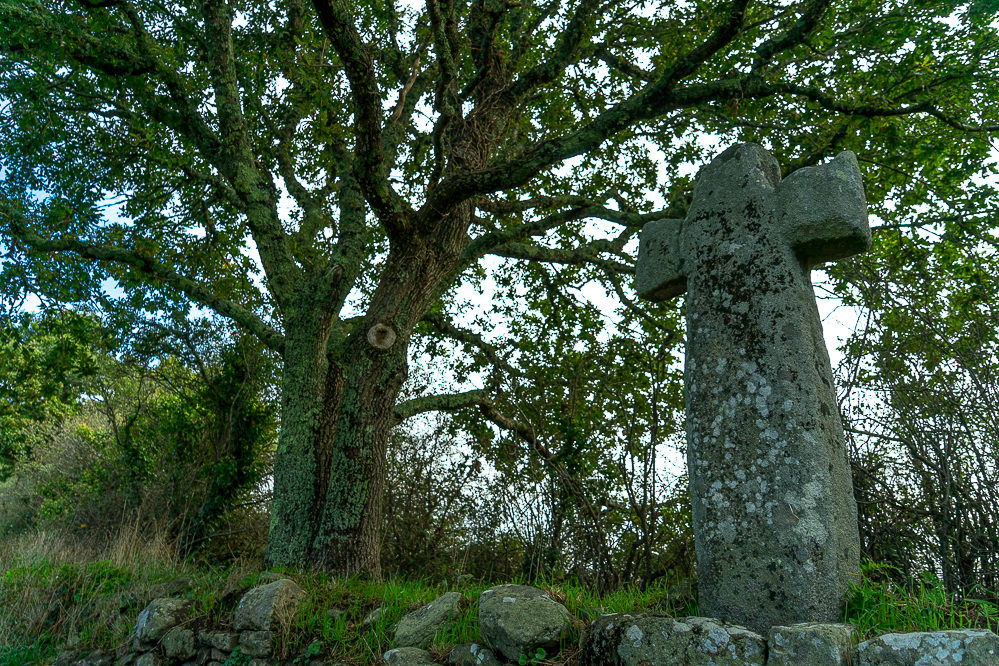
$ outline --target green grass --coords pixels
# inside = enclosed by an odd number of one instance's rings
[[[129,561],[55,562],[42,558],[0,561],[0,666],[50,663],[62,646],[83,652],[98,648],[109,652],[126,640],[154,584],[188,576],[193,583],[185,594],[195,602],[190,628],[225,629],[243,592],[261,581],[261,573],[248,563],[225,568],[198,567],[182,563],[140,557]],[[308,594],[291,623],[276,637],[276,656],[303,664],[314,658],[356,664],[376,663],[383,651],[391,647],[392,628],[402,616],[454,588],[465,598],[459,618],[448,631],[437,636],[430,651],[441,659],[454,644],[480,641],[476,602],[487,584],[470,582],[456,588],[425,581],[340,579],[318,572],[287,572]],[[999,609],[992,603],[971,599],[951,600],[931,576],[904,587],[889,583],[883,568],[867,566],[863,583],[851,589],[845,620],[856,625],[862,638],[883,633],[977,627],[999,628]],[[698,614],[696,604],[680,586],[663,582],[647,589],[627,588],[602,595],[584,587],[550,582],[534,583],[567,606],[575,620],[557,656],[548,656],[538,663],[573,663],[581,633],[591,620],[605,613],[649,611],[681,616]],[[366,627],[362,621],[376,608],[382,608],[379,618]]]
[[[850,588],[843,620],[856,626],[860,635],[866,638],[881,634],[973,628],[999,629],[999,605],[976,597],[978,591],[973,590],[958,598],[949,595],[934,574],[924,574],[903,587],[895,583],[888,574],[892,573],[889,567],[868,563],[864,567],[862,584]]]

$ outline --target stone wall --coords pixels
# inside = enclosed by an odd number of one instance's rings
[[[481,643],[456,645],[438,662],[427,649],[440,631],[450,629],[459,617],[464,600],[458,592],[450,592],[399,620],[394,629],[392,648],[380,656],[381,663],[397,666],[431,666],[442,662],[459,666],[499,666],[518,663],[543,664],[573,663],[582,666],[764,666],[948,666],[999,666],[999,636],[989,631],[963,630],[884,635],[855,645],[855,630],[851,625],[810,623],[771,627],[766,636],[707,617],[676,618],[649,613],[611,614],[597,618],[583,632],[578,648],[558,653],[573,625],[583,625],[566,608],[540,589],[517,585],[500,585],[483,592],[477,605]],[[273,647],[279,632],[291,622],[305,594],[291,579],[281,578],[249,590],[240,600],[227,630],[195,630],[190,623],[191,601],[167,597],[155,599],[138,615],[132,636],[112,654],[99,651],[84,655],[67,652],[60,655],[57,666],[276,666],[280,663],[314,666],[347,666],[303,657],[281,661],[275,659]]]

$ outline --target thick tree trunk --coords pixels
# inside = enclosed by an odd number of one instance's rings
[[[411,331],[437,297],[440,286],[456,264],[465,244],[467,224],[451,224],[448,231],[427,235],[433,240],[394,244],[383,268],[382,278],[360,325],[342,340],[330,340],[331,326],[310,306],[308,296],[287,321],[281,428],[277,452],[267,558],[270,564],[289,566],[310,565],[343,575],[380,575],[379,548],[388,433],[395,422],[394,406],[407,373],[407,352]]]
[[[318,313],[308,316],[309,302],[300,303],[286,320],[286,339],[282,385],[281,422],[274,468],[274,489],[267,554],[268,562],[275,565],[290,566],[303,564],[308,560],[311,544],[311,527],[315,518],[315,503],[321,480],[319,460],[323,451],[330,448],[322,442],[323,432],[322,423],[331,419],[325,413],[336,405],[336,395],[329,395],[327,348],[329,325],[324,325]]]

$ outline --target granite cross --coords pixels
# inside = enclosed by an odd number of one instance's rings
[[[865,198],[856,156],[846,151],[824,165],[799,169],[782,181],[777,161],[760,146],[748,143],[731,146],[698,173],[687,217],[649,222],[642,230],[636,278],[639,295],[655,301],[686,294],[687,335],[685,373],[687,452],[701,613],[764,632],[769,626],[806,621],[837,621],[848,583],[859,580],[859,536],[851,476],[829,362],[810,278],[812,266],[868,250],[870,241]]]

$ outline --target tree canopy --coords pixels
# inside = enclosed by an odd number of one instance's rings
[[[786,173],[851,148],[860,157],[871,211],[878,218],[875,252],[893,255],[898,246],[882,239],[907,236],[983,253],[996,247],[987,212],[996,208],[990,142],[997,131],[999,33],[993,3],[919,0],[641,1],[428,0],[423,2],[268,1],[0,0],[0,224],[4,291],[14,303],[27,291],[73,302],[99,299],[110,277],[126,292],[120,305],[149,315],[225,317],[256,337],[283,360],[281,420],[268,558],[277,564],[311,563],[345,573],[378,572],[377,545],[388,430],[406,418],[433,410],[465,410],[530,443],[545,458],[537,433],[560,422],[550,411],[538,416],[518,404],[527,389],[572,414],[571,384],[559,379],[574,354],[618,336],[668,350],[682,339],[678,307],[638,304],[631,285],[637,235],[645,221],[684,213],[696,167],[727,141],[758,140],[774,152]],[[411,354],[429,349],[445,385],[400,394]],[[865,294],[848,286],[869,277],[852,265],[831,270],[844,295],[856,299]],[[620,306],[610,321],[583,295],[596,285]],[[468,286],[489,292],[491,301],[473,310]],[[649,428],[632,432],[637,447],[661,435]],[[627,367],[630,351],[622,345],[611,366]]]

